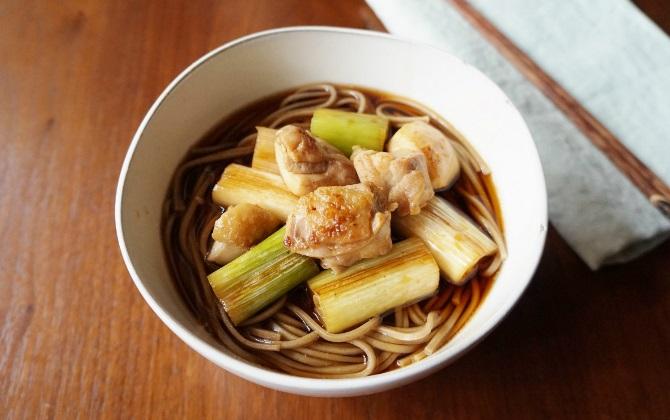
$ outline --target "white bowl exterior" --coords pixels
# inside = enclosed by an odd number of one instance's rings
[[[500,89],[474,68],[438,49],[378,33],[347,29],[304,27],[267,31],[245,37],[217,49],[202,57],[174,80],[152,106],[133,139],[120,176],[116,200],[117,234],[124,259],[136,285],[147,302],[168,327],[190,346],[216,364],[253,382],[283,391],[314,396],[342,396],[372,393],[402,385],[427,375],[451,362],[488,333],[509,311],[529,282],[541,255],[547,228],[546,193],[539,159],[529,132],[521,117]],[[301,378],[254,367],[232,356],[212,339],[191,314],[171,283],[161,244],[160,229],[161,206],[173,171],[193,143],[227,114],[262,97],[303,84],[321,81],[359,85],[393,93],[419,101],[444,116],[471,142],[491,168],[501,206],[509,255],[488,295],[471,320],[439,353],[406,368],[365,378],[330,380]]]

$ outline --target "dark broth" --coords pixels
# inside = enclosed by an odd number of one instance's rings
[[[280,92],[243,106],[219,122],[190,148],[182,162],[206,155],[216,149],[218,145],[235,144],[246,136],[255,132],[256,128],[264,118],[278,108],[283,99],[295,89]],[[205,170],[211,172],[211,182],[207,187],[210,191],[228,162],[224,164],[212,164],[195,168],[186,174],[183,183],[188,189]],[[305,285],[301,285],[289,293],[289,300],[318,318]],[[357,86],[350,86],[365,94],[371,103],[368,108],[374,109],[380,103],[390,101],[399,96]],[[493,206],[498,223],[502,228],[502,218],[500,207],[491,176],[479,174],[480,179],[486,187],[488,197]],[[463,200],[451,191],[438,193],[455,205],[465,214],[471,216]],[[496,275],[488,277],[476,274],[481,283],[482,301],[486,296]],[[192,297],[184,296],[195,316],[202,318],[199,313],[202,309],[195,307]],[[213,213],[221,211],[220,207],[212,202],[211,194],[205,194],[206,200]],[[183,265],[167,258],[174,273],[184,272]],[[166,205],[162,222],[162,231],[166,231],[167,214],[171,209]],[[410,107],[396,106],[406,115],[415,115]],[[173,231],[172,234],[164,239],[164,247],[170,246],[167,242],[177,240]],[[220,266],[207,262],[208,274],[216,270]],[[183,295],[187,293],[173,276],[177,289]],[[455,132],[441,129],[449,138],[456,138]],[[248,165],[251,158],[241,158],[235,162]],[[441,281],[438,293],[446,287],[445,282]],[[170,201],[172,194],[171,189],[166,196],[166,202]],[[395,133],[396,129],[392,128],[389,132],[389,138]],[[463,179],[458,179],[455,186],[459,186]],[[200,226],[206,221],[201,219],[197,221]]]

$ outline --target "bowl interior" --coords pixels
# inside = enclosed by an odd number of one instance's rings
[[[475,69],[441,50],[385,35],[363,31],[312,27],[270,31],[249,36],[226,45],[204,56],[174,80],[152,107],[136,134],[124,164],[117,193],[117,230],[122,251],[130,272],[142,295],[166,324],[193,348],[220,366],[255,382],[286,391],[314,395],[352,395],[378,391],[405,383],[434,371],[457,356],[484,336],[508,311],[526,287],[539,259],[546,231],[546,198],[542,173],[535,147],[523,120],[510,102],[496,86]],[[509,255],[486,299],[470,321],[454,339],[437,354],[408,368],[367,378],[343,380],[314,380],[273,373],[251,366],[227,354],[194,319],[172,285],[162,251],[160,231],[161,207],[172,173],[190,145],[229,113],[264,96],[304,84],[319,81],[359,85],[393,93],[417,100],[441,114],[469,139],[491,168],[501,206]]]

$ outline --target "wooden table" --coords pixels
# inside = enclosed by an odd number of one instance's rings
[[[631,264],[590,272],[554,231],[550,230],[545,253],[534,281],[518,305],[494,333],[456,364],[418,383],[378,395],[345,399],[318,399],[289,395],[256,386],[223,371],[189,349],[158,320],[133,286],[118,251],[113,220],[114,190],[121,163],[132,135],[150,104],[178,72],[205,52],[229,40],[254,31],[285,25],[316,24],[361,27],[369,26],[369,14],[360,0],[335,1],[163,2],[45,2],[11,0],[0,4],[0,239],[0,417],[21,418],[148,418],[348,418],[497,417],[670,417],[670,242]],[[661,2],[644,1],[643,6],[666,30],[670,29],[670,12]]]

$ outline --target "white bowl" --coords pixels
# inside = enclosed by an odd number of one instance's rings
[[[261,385],[291,393],[318,396],[350,396],[378,392],[415,381],[451,363],[489,333],[511,309],[529,283],[541,255],[547,228],[546,195],[543,175],[536,149],[522,117],[498,87],[477,70],[453,56],[436,48],[375,32],[325,27],[294,27],[261,32],[235,40],[204,55],[185,70],[165,89],[148,112],[135,134],[122,167],[116,195],[116,228],[122,255],[136,286],[151,308],[172,331],[197,352],[228,371]],[[161,245],[160,225],[161,207],[172,173],[189,147],[227,114],[262,97],[300,85],[320,81],[359,85],[393,93],[419,101],[441,114],[468,138],[490,166],[501,205],[509,254],[490,292],[470,321],[441,351],[409,367],[364,378],[331,380],[309,379],[280,373],[253,366],[227,352],[200,326],[172,285]]]

